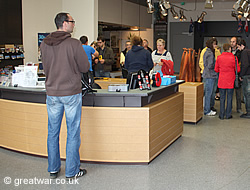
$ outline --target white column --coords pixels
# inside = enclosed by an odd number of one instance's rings
[[[89,40],[89,45],[92,41],[96,40],[98,33],[98,0],[73,0],[75,1],[69,0],[62,0],[62,9],[64,12],[68,12],[73,17],[76,22],[74,31],[72,35],[73,37],[78,39],[83,35],[87,36]]]
[[[22,0],[22,16],[23,26],[22,24],[23,30],[23,42],[25,53],[24,52],[25,58],[24,63],[28,62],[32,62],[37,63],[38,61],[38,33],[48,33],[52,32],[56,30],[56,25],[55,27],[54,19],[57,13],[59,13],[62,9],[62,0],[52,0],[54,1],[48,0]]]

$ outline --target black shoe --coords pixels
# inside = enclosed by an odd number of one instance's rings
[[[225,119],[230,119],[234,117],[232,115],[228,117]]]
[[[246,118],[250,119],[250,114],[243,114],[239,117],[244,118]]]
[[[215,112],[217,112],[217,110],[213,107],[211,107],[211,110]]]
[[[219,101],[221,99],[219,98],[221,97],[217,96],[216,95],[215,100]]]
[[[219,116],[219,119],[224,120],[224,117]]]
[[[80,169],[78,173],[74,176],[68,177],[65,178],[68,180],[72,180],[77,178],[80,177],[84,176],[87,172],[87,170],[85,169]]]
[[[50,178],[52,179],[56,179],[57,178],[60,171],[60,168],[58,172],[54,172],[50,173]]]

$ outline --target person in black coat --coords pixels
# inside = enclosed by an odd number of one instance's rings
[[[129,73],[136,72],[137,72],[141,69],[142,69],[147,72],[149,72],[153,67],[154,66],[150,52],[143,47],[142,44],[142,40],[139,36],[135,36],[131,39],[132,45],[132,49],[126,54],[125,63],[125,69],[127,69]]]
[[[245,102],[246,109],[246,113],[241,115],[240,117],[243,118],[249,118],[250,120],[250,49],[245,48],[242,52],[241,55],[241,70],[239,76],[240,80],[242,81],[242,85]]]

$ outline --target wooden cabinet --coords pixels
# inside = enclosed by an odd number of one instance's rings
[[[193,122],[195,123],[199,121],[203,116],[203,96],[204,92],[203,88],[203,83],[197,82],[186,82],[186,83],[179,85],[179,92],[184,92],[184,122]]]

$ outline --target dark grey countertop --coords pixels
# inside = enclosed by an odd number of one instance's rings
[[[97,92],[87,94],[83,99],[83,105],[86,106],[110,107],[142,107],[153,102],[170,95],[178,91],[179,84],[184,83],[184,80],[177,80],[176,83],[166,86],[154,87],[150,90],[145,90],[133,89],[126,92],[110,92],[106,89],[97,89]],[[43,88],[39,88],[17,87],[8,87],[0,86],[0,98],[4,99],[20,101],[28,102],[41,103],[46,103],[46,90]]]

